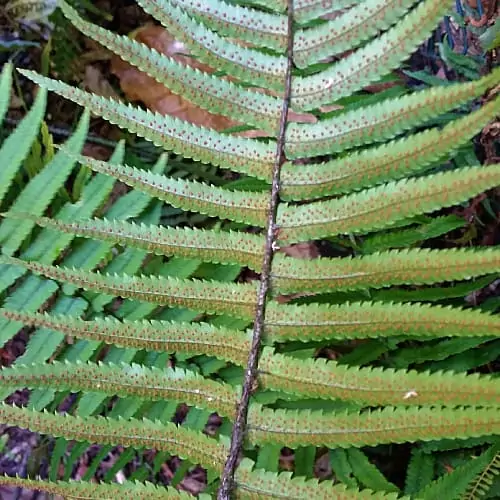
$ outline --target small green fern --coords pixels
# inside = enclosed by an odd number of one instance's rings
[[[496,247],[429,249],[413,246],[459,226],[453,216],[423,217],[500,186],[500,166],[458,161],[459,153],[500,110],[500,98],[493,97],[470,113],[465,106],[500,82],[499,69],[477,80],[416,91],[368,96],[361,89],[391,73],[429,34],[451,6],[439,0],[348,0],[329,3],[313,0],[231,3],[220,0],[139,0],[139,4],[187,46],[193,55],[219,72],[210,74],[189,68],[132,40],[87,22],[68,4],[60,2],[61,12],[81,31],[203,109],[236,119],[269,135],[264,139],[249,139],[198,126],[83,91],[28,70],[19,71],[41,87],[31,110],[0,149],[1,248],[0,275],[3,303],[0,312],[0,339],[4,345],[25,325],[33,328],[25,353],[0,372],[3,399],[17,388],[31,388],[28,408],[0,405],[0,421],[56,438],[49,479],[0,478],[0,483],[27,487],[71,498],[186,498],[185,492],[141,481],[111,484],[112,475],[100,484],[57,477],[58,463],[67,451],[75,460],[89,442],[101,444],[103,454],[113,445],[171,453],[208,470],[205,497],[282,498],[439,498],[452,486],[458,497],[476,480],[470,491],[482,491],[496,468],[496,445],[448,475],[435,479],[434,457],[425,449],[481,445],[500,436],[500,384],[496,376],[412,366],[404,350],[415,341],[434,351],[444,342],[442,360],[500,336],[500,317],[453,300],[500,272],[500,252]],[[127,160],[121,143],[108,162],[81,155],[91,112],[199,166],[210,165],[240,173],[240,187],[170,176],[165,155],[152,168]],[[33,171],[25,167],[45,112],[47,89],[87,108],[73,136]],[[404,491],[386,478],[362,447],[415,442]],[[351,255],[308,260],[288,255],[281,248],[322,238],[336,243]],[[164,225],[165,206],[205,215],[203,228]],[[341,484],[313,479],[311,462],[319,449],[330,449],[334,474]],[[0,81],[0,120],[7,110],[13,68],[5,64]],[[283,446],[295,451],[295,474],[279,471],[276,458]],[[344,352],[352,339],[361,340],[345,356],[327,362],[321,348],[337,345]],[[288,110],[311,112],[317,123],[287,123]],[[214,438],[202,432],[211,411],[223,420]],[[73,197],[65,189],[67,179],[78,167],[83,184]],[[64,416],[57,412],[59,404],[69,393],[78,393],[77,404]],[[192,407],[182,426],[171,421],[180,402]],[[261,274],[260,282],[235,279],[247,268]],[[110,194],[118,181],[133,188],[116,200]],[[335,19],[324,21],[322,16],[351,7]],[[342,112],[328,112],[333,103],[343,107]],[[450,168],[442,169],[442,161],[455,158]],[[447,113],[443,128],[434,121]],[[414,359],[428,360],[417,348]],[[68,441],[81,443],[68,452]],[[422,286],[407,291],[399,285]],[[448,281],[451,288],[433,286]]]

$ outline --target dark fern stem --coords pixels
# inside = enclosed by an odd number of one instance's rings
[[[232,431],[230,449],[221,478],[221,483],[217,495],[217,500],[229,500],[234,486],[234,476],[243,442],[246,427],[249,403],[256,378],[261,340],[264,324],[266,300],[269,289],[272,259],[274,254],[274,246],[276,238],[276,215],[279,202],[280,180],[280,173],[281,167],[285,160],[285,134],[290,100],[293,57],[293,0],[287,0],[287,64],[284,87],[284,93],[277,141],[276,154],[273,169],[271,192],[264,254],[254,322],[252,341],[246,368],[240,401]]]

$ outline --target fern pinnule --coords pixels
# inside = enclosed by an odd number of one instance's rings
[[[86,289],[158,304],[184,306],[201,312],[218,313],[225,313],[248,319],[252,319],[255,306],[257,288],[254,283],[241,284],[227,283],[203,280],[185,280],[171,277],[147,276],[112,275],[69,268],[45,265],[33,261],[29,262],[19,259],[0,255],[0,263],[21,266],[35,273],[71,284]]]
[[[273,498],[285,496],[291,498],[303,498],[305,494],[314,495],[314,499],[323,500],[339,499],[346,500],[405,500],[394,493],[376,492],[369,490],[348,489],[342,484],[332,486],[330,481],[321,482],[315,479],[305,480],[301,477],[291,477],[291,473],[283,472],[278,474],[255,468],[255,463],[248,459],[244,459],[237,473],[237,498],[258,500],[264,498]],[[0,476],[0,484],[26,488],[60,495],[67,498],[107,499],[111,500],[123,494],[135,500],[162,500],[168,498],[187,500],[194,498],[190,494],[168,486],[159,487],[150,483],[143,483],[127,481],[119,484],[113,483],[94,483],[83,481],[54,481],[27,479],[16,477]],[[208,494],[201,493],[196,496],[201,500],[206,500],[213,498]]]
[[[12,83],[12,71],[13,67],[12,63],[8,62],[3,65],[2,71],[0,75],[0,95],[2,98],[0,98],[0,123],[2,122],[6,113],[8,109],[9,100],[2,97],[10,94]]]
[[[41,90],[37,95],[32,107],[16,128],[7,138],[3,143],[0,149],[0,163],[5,166],[0,169],[0,201],[3,200],[17,172],[25,158],[27,157],[32,143],[37,135],[45,112],[47,99],[47,90]],[[2,74],[2,89],[5,93],[5,82],[10,82],[3,72]],[[0,104],[0,110],[5,107]],[[8,99],[4,100],[8,103]]]
[[[500,184],[500,165],[496,164],[482,167],[472,167],[416,178],[407,179],[386,184],[332,200],[314,202],[297,206],[281,205],[278,216],[279,235],[278,242],[283,245],[341,234],[360,233],[386,228],[401,220],[420,214],[427,213],[459,203]]]
[[[335,2],[326,2],[319,0],[298,0],[294,2],[294,18],[297,22],[304,23],[313,19],[328,15],[336,11],[348,8],[360,3],[363,0],[338,0]]]
[[[183,500],[192,500],[192,495],[188,493],[170,486],[158,486],[151,483],[146,483],[127,481],[120,483],[94,483],[86,481],[51,481],[40,479],[34,479],[6,476],[0,476],[0,485],[34,490],[60,496],[66,498],[77,498],[111,500],[123,495],[127,498],[138,500],[163,500],[169,498]],[[203,493],[197,497],[201,500],[209,500],[211,496]]]
[[[248,42],[253,46],[266,47],[273,49],[281,53],[285,51],[287,44],[287,16],[268,13],[236,5],[220,0],[210,0],[210,2],[201,3],[194,0],[172,0],[172,3],[187,11],[197,19],[203,22],[212,30],[229,37]]]
[[[181,208],[204,214],[246,223],[260,227],[265,227],[268,211],[268,205],[265,193],[234,191],[191,180],[176,179],[146,171],[126,165],[118,165],[78,155],[77,160],[97,172],[108,174],[146,194],[164,201],[177,208]]]
[[[151,448],[173,452],[183,457],[188,457],[192,460],[212,470],[220,471],[224,462],[228,450],[224,444],[202,433],[171,423],[164,423],[133,419],[127,420],[118,420],[102,417],[92,417],[88,416],[84,418],[66,415],[59,415],[46,412],[28,411],[22,408],[8,405],[4,403],[0,405],[0,417],[2,421],[9,424],[31,429],[36,432],[91,442],[116,445],[132,446],[138,448]]]
[[[345,290],[388,287],[392,285],[410,284],[419,285],[466,279],[478,276],[500,272],[500,253],[496,248],[486,248],[433,250],[427,249],[413,249],[379,252],[365,256],[341,258],[295,259],[282,255],[276,255],[272,273],[273,286],[276,293],[290,293],[299,292],[322,293]]]
[[[158,114],[111,99],[105,98],[70,86],[59,81],[44,77],[34,72],[26,70],[18,70],[22,74],[41,86],[88,108],[108,121],[132,132],[152,142],[156,145],[201,162],[223,167],[265,179],[269,177],[272,165],[274,148],[269,144],[254,140],[238,137],[233,137],[205,128],[199,127],[178,119]]]
[[[189,323],[177,321],[163,321],[153,320],[131,321],[126,320],[120,321],[109,316],[92,320],[85,320],[65,315],[50,314],[27,311],[18,311],[7,309],[0,309],[0,315],[15,322],[20,322],[24,324],[59,331],[79,339],[94,340],[122,347],[161,352],[180,352],[194,356],[202,354],[224,360],[228,360],[237,365],[244,366],[250,344],[248,336],[242,332],[205,323]]]
[[[417,303],[357,302],[336,305],[314,304],[299,305],[270,303],[266,320],[266,337],[269,342],[284,342],[291,339],[303,342],[336,338],[354,338],[387,337],[403,335],[415,338],[432,338],[444,336],[489,336],[494,337],[500,335],[500,317],[472,309],[464,309]]]
[[[18,365],[0,370],[0,380],[4,388],[3,393],[9,394],[13,388],[22,387],[33,388],[42,387],[53,388],[60,391],[66,390],[91,391],[123,397],[137,397],[146,401],[173,400],[200,408],[207,408],[221,415],[233,418],[237,405],[237,390],[230,385],[205,378],[195,372],[176,368],[165,369],[151,368],[136,364],[126,365],[84,363],[55,363],[45,365]]]
[[[368,410],[360,413],[352,412],[341,412],[335,413],[307,410],[264,409],[255,405],[250,408],[248,423],[248,439],[255,444],[271,443],[294,448],[308,445],[333,447],[355,447],[372,446],[387,443],[397,443],[449,438],[459,439],[500,433],[500,424],[498,408],[435,408],[424,407],[400,408],[386,407],[380,410]]]
[[[257,271],[261,268],[263,251],[261,238],[257,235],[245,232],[208,230],[173,227],[165,227],[154,225],[138,224],[126,221],[101,219],[88,219],[75,222],[69,222],[43,217],[35,217],[29,214],[9,212],[1,215],[11,220],[30,220],[43,227],[78,236],[116,243],[120,245],[143,249],[155,254],[168,256],[175,255],[188,258],[193,258],[215,263],[237,264]]]
[[[325,360],[325,358],[301,360],[275,352],[267,346],[263,351],[259,367],[259,381],[263,388],[307,397],[325,399],[337,399],[375,406],[389,405],[398,406],[407,406],[441,404],[449,406],[468,405],[498,406],[500,402],[499,396],[500,390],[494,378],[460,374],[453,372],[435,372],[435,373],[352,366]]]

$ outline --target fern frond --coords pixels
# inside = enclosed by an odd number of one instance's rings
[[[500,473],[500,446],[493,446],[492,449],[488,450],[488,456],[491,456],[495,452],[496,452],[489,462],[484,467],[480,474],[472,481],[463,498],[463,500],[476,500],[481,497],[486,495],[490,490],[494,480]],[[478,460],[482,457],[478,457]]]
[[[1,215],[14,220],[33,220],[39,226],[86,238],[93,238],[135,248],[143,249],[158,255],[177,256],[202,260],[217,263],[237,264],[259,271],[262,264],[263,252],[263,241],[261,236],[245,232],[208,230],[139,224],[127,221],[99,219],[92,219],[75,222],[67,222],[57,219],[52,219],[45,217],[33,217],[27,214],[9,212]]]
[[[61,391],[68,390],[75,391],[90,391],[125,397],[136,397],[151,401],[172,400],[201,408],[208,408],[224,416],[233,417],[237,406],[237,391],[231,386],[205,378],[195,372],[176,368],[159,369],[142,366],[137,364],[127,365],[84,363],[61,363],[55,362],[50,364],[17,365],[0,370],[0,380],[4,389],[31,388],[51,388]]]
[[[10,207],[11,210],[25,212],[35,215],[41,215],[65,183],[72,172],[75,162],[65,154],[59,151],[45,167],[32,178],[17,197]],[[4,220],[0,226],[0,241],[3,253],[10,255],[16,252],[35,224],[27,218],[22,221]],[[71,152],[75,154],[80,152],[84,144],[88,131],[90,114],[85,111],[73,135],[66,143],[65,147]]]
[[[0,176],[0,202],[3,200],[9,188],[23,161],[29,153],[32,144],[38,133],[45,111],[47,96],[47,90],[41,89],[38,93],[36,98],[30,110],[14,130],[6,139],[3,143],[0,149]],[[3,81],[8,81],[5,75]]]
[[[45,265],[35,262],[30,262],[10,257],[0,256],[0,263],[20,266],[35,273],[89,290],[96,291],[122,297],[127,297],[146,302],[152,302],[157,304],[182,306],[203,312],[227,314],[249,319],[253,317],[256,300],[257,286],[253,283],[239,284],[200,280],[186,280],[169,277],[147,276],[112,275],[62,267]]]
[[[325,413],[321,411],[301,410],[273,410],[260,408],[255,405],[250,408],[248,423],[248,439],[255,444],[272,443],[293,448],[308,445],[334,447],[352,447],[373,446],[386,443],[397,443],[423,441],[448,438],[461,439],[486,435],[500,435],[500,417],[498,408],[410,408],[406,409],[387,407],[381,410],[366,411],[361,413]]]
[[[399,65],[429,34],[435,27],[439,20],[450,7],[451,2],[440,0],[426,0],[419,4],[395,26],[376,39],[322,72],[311,76],[295,78],[292,84],[292,97],[291,104],[293,108],[302,111],[308,111],[333,102],[358,90],[388,73]]]
[[[171,423],[162,423],[136,419],[124,420],[117,420],[101,417],[89,417],[83,418],[39,412],[2,404],[0,408],[0,420],[9,425],[14,425],[44,434],[93,443],[129,446],[136,448],[152,448],[171,452],[183,458],[188,458],[193,462],[215,471],[221,471],[228,450],[225,445],[199,432]]]
[[[456,500],[463,498],[467,488],[495,458],[498,452],[498,445],[493,445],[478,457],[474,458],[472,457],[465,463],[456,467],[450,472],[445,474],[434,481],[420,491],[415,494],[423,500],[434,500],[438,498],[448,498],[451,500]]]
[[[122,497],[132,500],[142,500],[146,499],[155,500],[162,500],[169,498],[183,500],[192,500],[193,496],[181,490],[168,486],[158,486],[151,483],[143,483],[128,481],[121,483],[94,483],[87,481],[59,481],[53,482],[40,479],[29,479],[17,477],[0,476],[0,485],[9,486],[40,491],[60,496],[66,499],[107,500],[116,500],[116,498]],[[201,500],[208,500],[211,496],[201,494],[197,497]]]
[[[12,73],[13,67],[12,63],[8,62],[3,65],[2,71],[0,75],[0,122],[1,124],[8,109],[10,97],[10,93],[12,84]]]
[[[426,453],[419,448],[415,447],[412,451],[410,460],[408,464],[405,481],[405,493],[411,495],[415,495],[432,481],[434,477],[435,457],[430,453]]]
[[[498,336],[500,332],[500,316],[492,315],[472,309],[466,310],[453,307],[432,306],[425,304],[411,304],[372,302],[361,302],[336,305],[312,304],[303,305],[279,304],[271,302],[268,307],[268,313],[266,317],[266,337],[269,342],[281,342],[292,339],[304,342],[329,338],[362,338],[406,335],[419,338],[430,338],[444,336]]]
[[[232,362],[240,366],[245,366],[250,345],[249,337],[242,332],[205,323],[190,323],[148,320],[136,321],[119,321],[109,316],[87,321],[66,315],[61,315],[4,309],[0,309],[0,314],[13,321],[19,321],[26,325],[36,326],[58,331],[79,339],[94,340],[127,348],[138,349],[161,352],[180,352],[193,355],[204,354]]]
[[[383,491],[399,493],[399,488],[394,484],[387,480],[377,467],[368,458],[361,450],[354,448],[349,448],[347,452],[348,459],[354,475],[359,481],[360,484],[375,491]]]
[[[176,179],[125,165],[117,165],[83,156],[72,156],[82,163],[97,172],[109,175],[142,192],[166,202],[175,207],[225,219],[246,223],[260,227],[264,227],[266,223],[268,210],[268,201],[266,193],[234,191],[195,181],[180,179]]]
[[[378,187],[368,189],[355,194],[332,200],[315,202],[298,206],[280,205],[278,216],[279,235],[278,240],[282,245],[340,234],[361,233],[389,227],[398,221],[459,203],[487,190],[500,185],[500,164],[481,167],[470,167],[428,176],[388,183]]]
[[[81,32],[95,40],[128,62],[151,76],[164,85],[171,91],[182,96],[198,106],[211,112],[221,114],[258,127],[274,135],[277,130],[280,112],[280,101],[275,97],[251,91],[226,80],[202,72],[180,63],[126,36],[120,36],[84,20],[65,2],[61,6],[65,15]],[[202,6],[207,3],[198,4]]]
[[[360,3],[345,13],[326,23],[304,30],[295,32],[293,58],[297,67],[304,68],[319,62],[327,57],[353,49],[379,32],[386,29],[397,22],[418,0],[371,0]]]
[[[254,9],[242,7],[220,0],[211,0],[201,3],[194,0],[172,0],[172,3],[191,13],[195,18],[201,21],[212,30],[229,37],[238,39],[249,43],[253,46],[266,47],[282,52],[286,49],[287,39],[287,18],[283,15],[271,14]]]
[[[155,113],[77,89],[59,81],[44,77],[34,72],[26,70],[18,71],[39,85],[87,108],[110,122],[139,135],[159,146],[200,162],[212,164],[265,179],[269,178],[274,158],[274,146],[263,142],[239,137],[233,137],[193,125],[184,121]]]
[[[404,177],[422,170],[445,155],[449,155],[468,141],[500,112],[500,97],[486,104],[470,114],[449,123],[442,129],[435,128],[388,143],[378,147],[373,147],[364,151],[352,153],[348,156],[319,164],[297,165],[288,162],[283,165],[281,173],[281,186],[280,195],[285,200],[304,200],[345,193]]]
[[[285,76],[286,57],[266,54],[257,50],[244,47],[231,42],[192,19],[181,9],[168,0],[138,0],[138,4],[148,13],[156,19],[178,40],[183,42],[195,56],[210,67],[225,71],[229,75],[248,83],[281,92]]]
[[[377,253],[360,257],[343,258],[295,259],[279,254],[274,259],[272,273],[272,282],[276,292],[287,293],[304,291],[318,293],[333,291],[385,287],[393,285],[410,284],[419,285],[466,279],[487,274],[500,272],[500,251],[495,248],[477,248],[471,249],[445,249],[441,250],[419,249],[400,250]]]
[[[287,127],[286,140],[286,152],[289,159],[315,156],[337,152],[356,146],[378,142],[390,139],[445,112],[455,108],[485,92],[489,88],[498,84],[500,80],[500,67],[476,81],[431,88],[349,111],[337,116],[311,124],[290,123]],[[496,99],[496,108],[498,112],[499,103]]]

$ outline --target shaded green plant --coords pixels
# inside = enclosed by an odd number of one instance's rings
[[[441,450],[484,445],[499,435],[500,384],[495,376],[473,373],[473,355],[466,369],[432,370],[410,360],[403,350],[414,346],[420,360],[448,360],[481,344],[497,346],[500,318],[477,307],[462,307],[443,282],[464,288],[492,281],[500,268],[498,248],[421,249],[422,243],[461,226],[450,213],[434,218],[422,216],[458,204],[500,184],[500,165],[480,166],[471,151],[471,139],[498,114],[500,100],[494,97],[472,112],[465,106],[499,83],[499,70],[475,80],[410,93],[399,83],[373,97],[361,89],[391,73],[427,36],[450,6],[438,0],[339,2],[330,6],[309,0],[287,5],[278,1],[266,5],[273,13],[214,0],[202,4],[185,0],[140,0],[139,4],[188,47],[194,56],[220,72],[212,75],[184,66],[126,37],[118,36],[82,19],[72,7],[61,1],[62,12],[77,28],[200,107],[238,120],[268,134],[268,139],[250,139],[197,126],[95,95],[30,71],[20,72],[42,87],[30,111],[1,148],[0,195],[2,206],[0,276],[4,299],[0,337],[5,344],[23,325],[34,328],[25,353],[0,373],[3,398],[21,386],[32,389],[28,408],[1,405],[0,421],[56,437],[48,480],[1,478],[4,484],[23,485],[69,497],[108,498],[120,493],[132,498],[183,497],[184,492],[145,483],[110,484],[111,472],[102,484],[69,481],[71,470],[58,482],[58,462],[77,458],[89,441],[102,445],[102,454],[118,443],[134,451],[149,448],[186,459],[184,471],[194,463],[208,469],[206,495],[244,498],[397,498],[402,494],[430,498],[449,479],[436,476],[424,446]],[[153,167],[126,164],[121,144],[108,162],[80,155],[92,112],[198,165],[209,164],[238,173],[240,179],[219,186],[166,174],[165,156]],[[45,161],[33,167],[28,159],[43,117],[47,88],[87,108],[74,135]],[[369,458],[369,446],[416,442],[404,491],[388,480]],[[308,260],[287,255],[282,248],[313,240],[328,240],[349,255]],[[312,465],[318,451],[330,449],[333,471],[340,484],[313,479]],[[169,226],[166,219],[172,208],[204,215],[202,227]],[[295,475],[279,471],[277,459],[282,446],[295,450]],[[12,68],[6,64],[0,84],[0,116],[6,113]],[[287,108],[317,118],[317,123],[286,123]],[[223,419],[215,437],[202,432],[212,411]],[[180,402],[192,407],[183,426],[171,421]],[[68,393],[80,394],[68,415],[56,411]],[[459,496],[483,469],[471,466],[467,480],[455,485]],[[336,360],[326,361],[324,346],[350,352]],[[118,181],[133,188],[113,202],[112,192]],[[261,274],[261,282],[242,279],[245,268]],[[322,16],[351,5],[340,17],[322,22]],[[122,467],[132,455],[124,453],[112,470]],[[445,126],[428,125],[448,112]],[[238,45],[234,39],[252,43],[251,48]],[[343,107],[341,111],[328,108],[333,102]],[[74,173],[71,193],[65,187]],[[338,60],[331,57],[354,50]],[[80,443],[70,449],[66,440]]]

